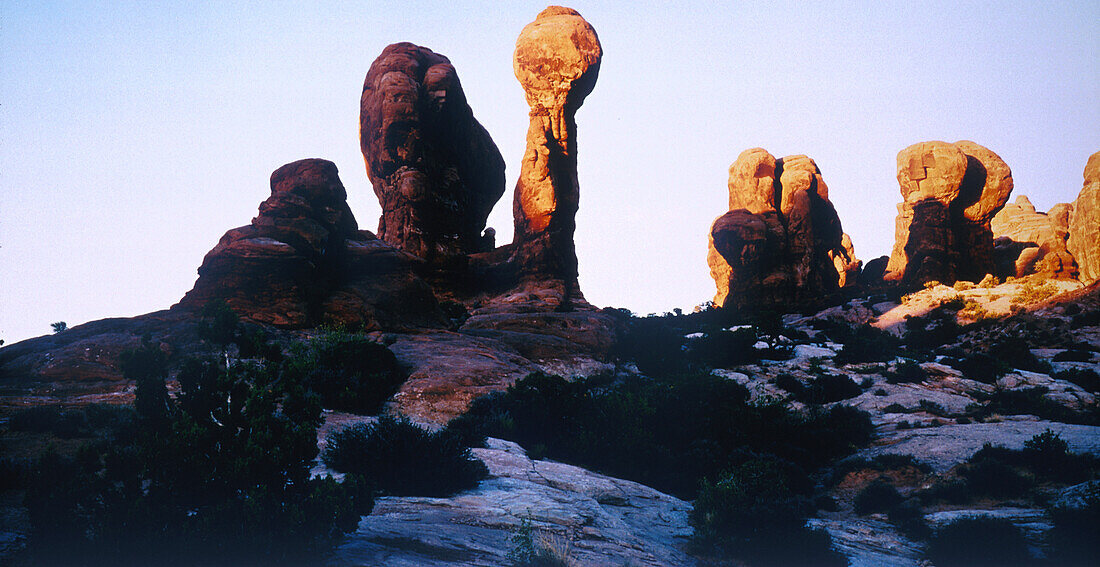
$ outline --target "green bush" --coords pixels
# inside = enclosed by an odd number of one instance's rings
[[[1100,375],[1095,370],[1089,369],[1085,369],[1071,368],[1054,374],[1054,378],[1068,381],[1091,393],[1100,393]]]
[[[688,355],[692,361],[714,368],[725,368],[752,363],[758,361],[760,356],[754,345],[758,340],[756,332],[753,328],[743,328],[732,331],[719,331],[708,333],[703,337],[691,340],[688,344]]]
[[[145,373],[134,378],[152,387],[138,390],[135,406],[147,409],[116,440],[85,445],[73,459],[47,453],[28,476],[26,499],[32,530],[25,556],[27,564],[68,565],[228,564],[235,565],[300,563],[330,548],[342,535],[356,527],[360,514],[370,510],[372,499],[364,484],[351,475],[342,485],[330,479],[312,479],[308,473],[316,455],[316,428],[320,421],[320,406],[304,389],[269,366],[239,362],[227,368],[221,360],[186,362],[180,372],[179,404],[162,400],[158,359],[147,343],[142,352],[131,353],[127,373]],[[111,417],[107,415],[89,415],[90,422]]]
[[[1097,536],[1097,528],[1100,524],[1100,494],[1095,489],[1087,495],[1081,507],[1055,507],[1049,510],[1054,526],[1050,533],[1050,558],[1056,565],[1077,566],[1094,565],[1100,554],[1100,540]]]
[[[877,479],[866,486],[857,494],[854,500],[854,511],[860,515],[866,515],[872,513],[886,512],[901,503],[903,499],[894,486],[881,479]]]
[[[962,372],[965,378],[988,384],[996,383],[997,379],[1008,371],[1009,367],[1001,361],[983,353],[974,353],[964,358],[947,360],[949,365]]]
[[[936,531],[927,548],[926,555],[937,567],[995,567],[1032,565],[1034,561],[1027,550],[1021,530],[1008,520],[989,518],[963,518],[949,524]]]
[[[323,405],[329,408],[357,413],[370,414],[378,413],[387,399],[395,393],[405,379],[394,354],[385,346],[375,342],[364,336],[338,332],[334,332],[316,338],[307,346],[295,347],[284,361],[286,372],[300,380],[306,387],[320,395]]]
[[[1032,415],[1045,419],[1065,423],[1094,424],[1096,420],[1095,416],[1073,410],[1053,400],[1044,397],[1049,390],[1044,386],[1014,390],[998,390],[991,395],[989,400],[978,414],[985,416],[993,414],[1008,415]]]
[[[405,496],[425,496],[442,497],[476,487],[479,481],[487,476],[487,469],[481,461],[474,458],[459,436],[449,431],[430,432],[402,419],[384,416],[377,423],[354,425],[331,434],[322,458],[326,465],[338,471],[359,475],[386,494]]]
[[[998,360],[1015,368],[1042,373],[1051,373],[1050,364],[1039,359],[1031,352],[1029,344],[1021,337],[1005,337],[990,348],[989,355]]]
[[[869,325],[865,325],[856,328],[847,333],[841,333],[833,338],[844,344],[841,350],[834,359],[835,363],[841,365],[847,364],[877,362],[886,362],[891,360],[897,355],[901,341],[888,332],[881,330]]]
[[[695,530],[694,539],[697,546],[705,550],[711,550],[756,564],[809,565],[846,565],[844,557],[830,548],[828,535],[803,528],[806,518],[813,511],[806,493],[793,488],[790,470],[774,459],[752,459],[728,470],[716,483],[704,482],[689,518]]]
[[[896,365],[893,371],[886,373],[886,381],[891,384],[908,383],[920,383],[924,381],[927,376],[925,371],[917,362],[910,360],[904,360]]]

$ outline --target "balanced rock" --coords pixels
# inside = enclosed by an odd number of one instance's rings
[[[377,236],[405,251],[430,261],[490,250],[493,246],[490,235],[483,235],[488,214],[504,192],[504,162],[489,134],[474,117],[454,68],[446,57],[410,43],[398,43],[386,47],[372,65],[365,78],[360,105],[360,142],[368,173],[383,210]]]
[[[1078,263],[1081,281],[1087,284],[1100,280],[1100,151],[1089,156],[1084,172],[1084,185],[1074,204],[1072,212],[1069,216],[1069,236],[1067,244],[1068,249]]]
[[[903,200],[898,206],[894,246],[885,277],[889,281],[900,281],[903,286],[912,287],[932,280],[951,283],[959,279],[975,281],[994,271],[993,238],[990,223],[994,215],[1004,206],[1013,187],[1011,171],[1002,159],[990,150],[970,141],[962,141],[951,144],[939,141],[917,143],[898,153],[897,176]]]
[[[271,195],[259,206],[259,213],[249,225],[228,231],[205,257],[195,285],[175,307],[186,309],[200,308],[212,300],[222,300],[246,320],[286,328],[305,328],[324,322],[358,324],[368,329],[439,326],[442,317],[430,288],[414,273],[418,259],[381,241],[368,232],[359,231],[334,163],[319,159],[308,159],[286,164],[271,175]]]
[[[593,27],[573,9],[551,6],[542,11],[519,35],[514,54],[514,72],[524,90],[530,109],[526,149],[514,196],[513,209],[515,231],[513,257],[524,279],[559,279],[567,288],[566,301],[583,301],[577,282],[577,262],[573,238],[579,199],[577,168],[576,112],[595,85],[602,55],[600,42]]]
[[[709,235],[708,262],[717,289],[714,304],[742,308],[790,308],[824,304],[836,298],[841,287],[856,284],[860,263],[855,257],[850,238],[843,234],[838,216],[828,197],[828,190],[815,163],[808,157],[800,155],[776,159],[764,149],[755,148],[743,151],[729,169],[729,212],[714,221]]]
[[[991,222],[994,238],[997,275],[1001,277],[1022,277],[1032,274],[1042,274],[1050,278],[1076,278],[1077,268],[1073,257],[1068,251],[1066,243],[1068,236],[1068,218],[1073,205],[1063,204],[1056,205],[1047,213],[1038,212],[1026,196],[1020,194],[1013,203],[1006,204],[994,217]]]

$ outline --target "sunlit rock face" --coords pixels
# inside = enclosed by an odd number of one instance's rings
[[[516,44],[513,61],[515,74],[522,86],[531,109],[526,148],[514,196],[513,211],[515,230],[513,256],[524,278],[555,278],[565,282],[567,301],[583,300],[577,282],[577,262],[573,238],[579,199],[579,186],[577,174],[577,129],[575,114],[595,85],[602,55],[601,45],[593,27],[573,9],[551,6],[544,10],[522,30]]]
[[[414,272],[418,259],[398,250],[365,231],[359,231],[334,163],[320,159],[308,159],[286,164],[271,175],[271,195],[259,207],[259,213],[249,225],[228,231],[205,257],[195,285],[175,307],[185,309],[202,307],[211,300],[223,300],[246,320],[286,328],[310,327],[324,322],[356,324],[368,329],[440,326],[442,318],[431,290]]]
[[[899,152],[897,159],[897,176],[903,200],[898,206],[894,245],[885,276],[885,280],[899,282],[905,287],[913,287],[929,281],[952,283],[958,280],[978,281],[987,274],[994,272],[993,239],[990,221],[1006,203],[1013,187],[1011,172],[1007,164],[993,152],[973,142],[962,141],[951,144],[939,141],[917,143]]]
[[[492,237],[483,234],[489,212],[504,193],[505,169],[503,159],[487,131],[474,117],[454,68],[445,56],[408,42],[387,46],[372,65],[366,76],[360,103],[360,143],[369,176],[383,210],[377,236],[403,250],[432,262],[493,249]]]
[[[1020,195],[1011,203],[1006,204],[992,219],[991,226],[994,237],[994,254],[998,276],[1003,278],[1008,276],[1021,277],[1033,274],[1041,274],[1049,278],[1070,279],[1077,277],[1077,267],[1073,257],[1068,251],[1067,245],[1069,218],[1074,205],[1062,203],[1056,205],[1047,213],[1038,212],[1026,196]]]
[[[1067,244],[1069,252],[1072,253],[1078,264],[1081,281],[1087,284],[1100,280],[1100,151],[1089,156],[1084,172],[1084,185],[1074,204],[1072,212],[1069,217],[1069,236]]]
[[[860,265],[849,237],[842,232],[839,219],[828,197],[828,189],[815,162],[803,154],[777,159],[761,147],[743,151],[729,169],[729,212],[714,221],[709,235],[708,262],[717,289],[714,304],[742,309],[788,309],[825,304],[835,299],[843,286],[856,284]]]

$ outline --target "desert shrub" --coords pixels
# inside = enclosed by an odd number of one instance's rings
[[[797,398],[803,395],[806,389],[806,386],[794,376],[788,373],[781,373],[775,377],[775,385],[780,388],[792,394]]]
[[[893,485],[881,479],[877,479],[866,486],[857,494],[854,500],[854,510],[857,514],[862,515],[879,512],[886,512],[904,500]]]
[[[801,416],[778,403],[750,404],[748,390],[735,382],[701,372],[655,379],[638,377],[620,378],[601,376],[569,382],[561,378],[534,373],[503,392],[475,400],[467,413],[447,426],[470,441],[487,435],[511,440],[548,457],[636,481],[688,498],[694,495],[703,477],[713,478],[749,453],[769,453],[808,469],[819,467],[869,441],[874,431],[867,413],[842,406]]]
[[[59,406],[36,406],[21,409],[13,413],[8,423],[8,427],[14,431],[19,431],[41,433],[49,433],[61,438],[66,439],[89,436],[91,432],[88,426],[84,412],[76,409],[66,410]]]
[[[222,360],[186,363],[180,373],[179,404],[168,401],[163,414],[147,411],[113,442],[85,445],[74,458],[48,454],[32,466],[25,498],[32,529],[26,552],[27,564],[227,564],[240,565],[298,563],[328,548],[357,525],[360,514],[370,510],[372,499],[364,484],[351,475],[342,485],[328,478],[310,478],[309,471],[317,452],[316,428],[320,420],[320,405],[299,385],[279,375],[275,367],[239,362],[227,368]],[[135,406],[160,409],[162,401],[156,387],[139,391]],[[151,373],[141,379],[158,380],[157,364],[142,364],[130,367]],[[156,358],[151,352],[135,354],[133,360]],[[142,397],[153,395],[152,403]]]
[[[1089,351],[1084,349],[1069,349],[1055,355],[1052,360],[1056,362],[1064,362],[1068,361],[1077,362],[1087,362],[1091,360],[1093,354]]]
[[[1037,284],[1034,280],[1029,280],[1024,282],[1013,298],[1013,302],[1026,305],[1041,302],[1057,294],[1058,290],[1057,286],[1049,282],[1045,281]]]
[[[1033,415],[1041,418],[1064,423],[1092,424],[1096,421],[1095,416],[1085,413],[1075,411],[1055,401],[1045,397],[1048,389],[1042,386],[1013,390],[999,390],[993,393],[985,406],[978,413],[981,417],[993,414],[1008,415]]]
[[[983,278],[978,284],[978,287],[985,289],[990,289],[997,286],[1001,283],[999,279],[992,274],[986,274]]]
[[[52,331],[54,334],[58,334],[68,330],[67,323],[63,321],[59,321],[51,324]]]
[[[1025,495],[1034,485],[1034,481],[1009,465],[997,460],[980,459],[965,467],[961,471],[971,495],[976,496],[987,496],[997,498],[1017,498]]]
[[[718,331],[706,334],[704,337],[693,340],[689,343],[687,353],[690,358],[707,366],[715,368],[724,368],[751,363],[759,360],[759,355],[754,346],[758,339],[754,328],[743,328],[732,331]]]
[[[965,378],[988,384],[992,384],[1001,376],[1008,371],[1008,367],[998,359],[983,353],[975,353],[960,359],[953,359],[948,361],[949,365],[962,372]]]
[[[924,518],[923,511],[917,499],[911,498],[891,507],[887,512],[889,521],[897,527],[905,534],[912,538],[919,539],[926,539],[931,535],[931,531]]]
[[[845,345],[833,360],[837,364],[846,364],[890,361],[896,356],[901,342],[889,333],[868,325],[864,325],[855,328],[846,336],[835,337]]]
[[[809,565],[846,565],[843,556],[830,549],[828,534],[804,529],[805,519],[813,511],[806,494],[792,487],[789,469],[773,459],[752,459],[728,470],[714,483],[704,482],[690,517],[695,530],[694,541],[702,549],[711,550],[756,564]]]
[[[1071,322],[1071,329],[1077,329],[1087,326],[1095,326],[1100,325],[1100,309],[1093,309],[1093,310],[1082,312],[1072,315]]]
[[[239,321],[239,317],[224,300],[212,300],[204,305],[200,313],[201,317],[198,326],[198,335],[204,340],[222,349],[233,343],[237,333]]]
[[[908,383],[918,383],[923,382],[926,377],[926,372],[919,364],[911,360],[904,360],[896,365],[893,370],[885,374],[887,382],[891,384]]]
[[[511,548],[508,554],[509,562],[515,567],[570,567],[573,563],[569,556],[568,549],[560,549],[553,540],[548,540],[547,536],[538,532],[532,528],[530,521],[525,517],[514,531],[510,539]]]
[[[940,404],[939,404],[930,400],[921,399],[918,403],[917,409],[935,416],[942,417],[949,417],[950,413]]]
[[[887,391],[885,389],[881,388],[876,388],[878,389],[874,390],[873,395],[877,397],[884,397],[889,395]]]
[[[846,375],[823,374],[812,379],[809,384],[797,398],[806,403],[817,404],[824,404],[852,398],[862,394],[862,388]]]
[[[993,345],[989,352],[992,357],[1015,368],[1042,373],[1051,373],[1050,364],[1037,358],[1031,351],[1027,342],[1021,337],[1006,337]]]
[[[385,416],[374,424],[357,424],[333,433],[328,438],[328,445],[321,457],[326,465],[338,471],[359,475],[372,485],[387,494],[403,496],[425,496],[442,497],[476,487],[479,481],[488,475],[484,464],[473,456],[460,437],[449,431],[430,432],[406,420]]]
[[[1021,530],[1008,520],[991,518],[961,518],[937,530],[929,544],[926,555],[937,567],[1001,567],[1006,565],[1021,566],[1034,563],[1026,547]]]
[[[974,283],[963,280],[959,280],[954,283],[953,288],[957,291],[965,291],[971,289],[975,287]]]
[[[971,467],[987,463],[996,463],[1001,469],[1008,467],[1018,471],[1025,471],[1034,479],[1041,482],[1053,482],[1063,484],[1073,484],[1083,482],[1100,476],[1100,460],[1089,454],[1077,454],[1069,452],[1067,443],[1056,433],[1048,429],[1026,441],[1023,449],[1017,450],[987,444],[967,461],[967,465]],[[1012,472],[1005,475],[1012,476]]]
[[[1081,506],[1070,507],[1054,507],[1048,511],[1053,521],[1054,526],[1050,533],[1050,558],[1056,565],[1081,566],[1094,565],[1100,554],[1100,538],[1097,538],[1097,526],[1100,526],[1100,494],[1095,489],[1085,496]]]
[[[915,316],[907,318],[905,342],[910,349],[931,349],[946,344],[955,342],[962,330],[957,322],[954,314],[934,310],[926,316]]]
[[[1054,378],[1068,381],[1091,393],[1096,393],[1100,392],[1100,375],[1095,370],[1089,369],[1070,368],[1054,374]]]
[[[671,325],[663,318],[657,317],[636,318],[632,317],[627,320],[627,329],[615,346],[614,354],[621,360],[635,362],[639,370],[646,374],[656,374],[682,372],[687,368],[688,362],[683,349],[684,340],[682,332]]]
[[[845,476],[853,472],[866,470],[879,471],[892,471],[912,468],[926,474],[931,472],[932,468],[928,464],[921,462],[911,455],[895,454],[883,454],[870,459],[851,457],[838,462],[833,468],[827,480],[828,486],[835,486],[841,482]]]
[[[954,296],[944,299],[940,302],[939,307],[952,311],[959,311],[966,307],[966,301],[962,296],[955,294]]]
[[[386,347],[364,336],[340,332],[333,332],[314,339],[308,346],[295,347],[285,361],[286,372],[302,382],[304,386],[320,395],[324,407],[358,413],[370,414],[379,412],[384,402],[396,392],[405,378],[393,353]]]

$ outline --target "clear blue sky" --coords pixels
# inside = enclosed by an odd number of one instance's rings
[[[131,316],[171,306],[191,287],[203,256],[226,230],[248,223],[268,191],[269,172],[300,157],[324,157],[337,163],[360,226],[374,230],[380,212],[358,150],[358,102],[364,74],[385,45],[399,41],[417,42],[451,58],[476,115],[492,134],[508,165],[508,191],[489,220],[503,243],[511,238],[511,195],[524,147],[528,110],[510,64],[516,36],[546,4],[529,2],[122,2],[8,1],[0,5],[0,338],[10,342],[49,332],[54,320],[75,324],[110,316]],[[596,29],[605,53],[598,84],[578,114],[581,203],[576,234],[582,288],[593,304],[629,308],[642,314],[696,306],[715,293],[705,263],[707,231],[713,219],[725,212],[727,168],[742,150],[760,145],[776,155],[806,154],[817,160],[858,256],[866,260],[890,252],[897,201],[896,152],[917,141],[971,139],[999,153],[1013,169],[1017,194],[1027,194],[1041,210],[1076,197],[1086,157],[1100,148],[1100,2],[964,2],[927,0],[919,2],[710,2],[573,2]]]

